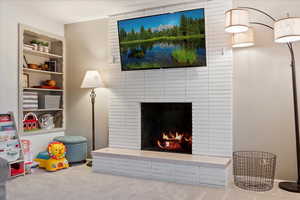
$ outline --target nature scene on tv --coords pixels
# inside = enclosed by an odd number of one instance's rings
[[[205,33],[205,28],[204,9],[197,9],[192,10],[138,18],[118,21],[118,29],[119,33],[120,49],[122,70],[131,70],[179,67],[185,67],[206,66]]]

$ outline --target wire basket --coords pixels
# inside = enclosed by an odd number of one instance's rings
[[[234,181],[235,185],[242,189],[256,191],[260,192],[265,191],[271,190],[273,187],[274,179],[276,164],[276,155],[267,152],[249,151],[238,151],[233,153],[233,169]]]

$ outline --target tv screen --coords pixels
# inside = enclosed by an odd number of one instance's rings
[[[118,28],[121,62],[122,70],[137,70],[163,68],[195,67],[202,66],[206,66],[205,32],[205,21],[204,8],[200,9],[197,9],[165,14],[122,20],[118,21]]]

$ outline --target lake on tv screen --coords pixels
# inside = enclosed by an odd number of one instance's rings
[[[122,68],[124,70],[151,69],[156,68],[179,67],[185,67],[206,66],[205,32],[204,8],[186,11],[173,13],[140,18],[118,21],[121,60]]]

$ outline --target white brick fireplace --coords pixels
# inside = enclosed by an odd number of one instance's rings
[[[212,161],[221,157],[231,157],[232,149],[232,53],[228,43],[229,38],[224,32],[224,12],[231,7],[231,2],[222,0],[200,1],[196,3],[191,3],[119,15],[111,17],[109,36],[110,47],[114,62],[107,69],[109,90],[111,91],[109,117],[109,150],[94,152],[95,162],[94,167],[95,171],[148,178],[155,178],[157,173],[153,171],[153,167],[172,165],[176,166],[177,161],[178,170],[185,166],[189,168],[201,177],[221,176],[221,182],[195,180],[191,181],[178,181],[186,183],[225,186],[229,171],[229,158],[217,164]],[[117,27],[118,20],[192,9],[205,8],[207,67],[182,68],[178,69],[165,69],[138,71],[121,71]],[[141,150],[141,102],[192,102],[192,156],[197,162],[184,162],[188,157],[178,160],[173,157],[169,159],[163,156],[163,159],[155,158],[155,153],[150,155],[135,153]],[[127,163],[133,163],[131,159],[136,160],[138,168],[152,169],[152,173],[146,175],[130,172],[129,168],[137,169]],[[128,173],[117,169],[112,170],[112,165],[122,167],[122,163]],[[112,149],[120,149],[117,153]],[[129,152],[121,153],[122,149]],[[208,155],[209,161],[205,160]],[[191,177],[196,176],[190,173]],[[186,176],[183,180],[188,179]]]

